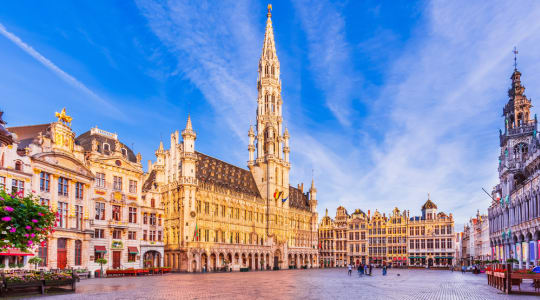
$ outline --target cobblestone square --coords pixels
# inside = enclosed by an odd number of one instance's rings
[[[236,273],[188,274],[170,274],[161,276],[133,277],[82,280],[78,285],[76,293],[47,296],[46,299],[397,299],[490,299],[534,299],[534,296],[504,295],[494,288],[488,286],[486,276],[467,273],[433,270],[417,270],[389,269],[388,276],[382,276],[381,269],[374,269],[374,275],[359,277],[356,271],[349,278],[346,269],[313,269],[311,270],[292,270]]]

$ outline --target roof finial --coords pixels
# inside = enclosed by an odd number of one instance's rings
[[[272,5],[270,4],[268,4],[267,8],[268,12],[267,16],[270,17],[271,17]]]
[[[513,50],[514,56],[514,69],[517,70],[517,54],[519,53],[516,47],[515,46]]]
[[[430,200],[430,193],[428,191],[428,200]]]

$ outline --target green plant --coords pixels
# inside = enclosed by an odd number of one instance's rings
[[[17,267],[20,268],[21,268],[25,265],[22,263],[17,263]]]
[[[66,280],[72,278],[72,275],[69,274],[64,272],[65,273],[54,273],[48,272],[44,274],[44,280],[50,281],[61,280]]]
[[[5,251],[10,248],[17,248],[24,252],[38,244],[43,242],[53,231],[55,224],[57,213],[50,210],[48,206],[43,206],[39,204],[39,199],[32,194],[25,196],[21,193],[9,194],[4,190],[0,188],[0,232],[3,236],[0,240],[0,251]]]
[[[35,281],[41,280],[41,278],[39,274],[29,273],[30,274],[18,275],[9,275],[5,277],[6,281],[11,283],[15,283],[17,282],[21,283]]]
[[[508,259],[507,258],[506,262],[511,264],[514,263],[518,263],[520,262],[516,259],[512,258]]]
[[[9,263],[9,268],[15,268],[17,265],[14,263]]]
[[[0,263],[0,268],[3,269],[4,269],[6,265],[2,263],[1,265]]]
[[[103,264],[107,264],[107,260],[104,258],[99,258],[95,260],[95,262],[100,264],[100,267],[101,271],[100,275],[103,276]]]
[[[37,268],[37,267],[43,260],[39,257],[33,257],[28,260],[29,263],[34,265],[35,267],[36,270]]]

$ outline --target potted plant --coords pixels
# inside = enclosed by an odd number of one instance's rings
[[[24,264],[22,263],[17,263],[17,267],[19,268],[23,268],[24,266]]]
[[[9,268],[16,268],[17,265],[14,263],[9,263]]]
[[[108,261],[104,258],[97,258],[95,262],[99,264],[100,264],[100,270],[101,268],[100,276],[103,276],[103,266],[105,263],[106,265]]]
[[[37,266],[42,262],[42,259],[39,257],[33,257],[28,260],[29,263],[34,265],[36,270],[37,270]]]
[[[0,265],[0,269],[4,269],[6,265],[3,263],[1,264]]]

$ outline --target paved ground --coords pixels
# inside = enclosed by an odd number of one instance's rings
[[[83,280],[78,284],[76,293],[47,296],[41,299],[127,299],[131,300],[154,299],[397,299],[490,299],[535,299],[535,296],[521,296],[501,294],[495,289],[488,286],[485,275],[461,274],[461,272],[416,270],[406,270],[390,269],[387,276],[381,276],[381,269],[374,269],[374,276],[359,278],[355,271],[350,278],[345,269],[314,269],[310,270],[293,270],[235,273],[197,274],[172,274],[132,278],[116,278]]]

